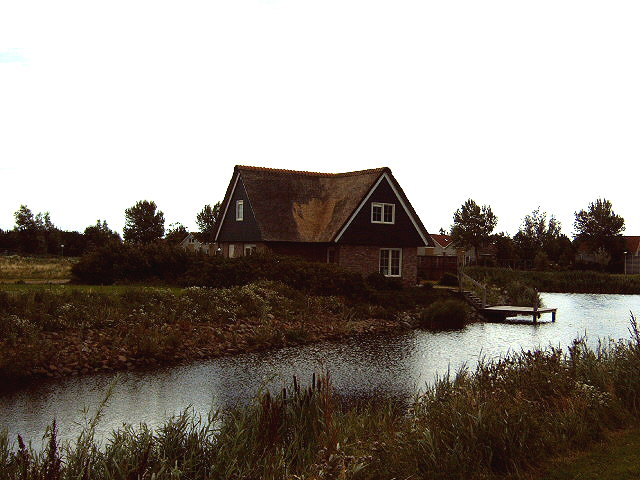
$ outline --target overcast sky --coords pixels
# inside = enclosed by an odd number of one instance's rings
[[[638,196],[640,139],[640,1],[372,1],[241,0],[194,2],[81,1],[0,3],[0,228],[13,228],[13,213],[24,203],[35,213],[48,210],[58,228],[80,230],[102,218],[120,232],[124,224],[124,210],[140,199],[154,200],[165,215],[166,225],[178,221],[195,230],[195,217],[205,204],[221,200],[236,164],[328,172],[340,172],[390,166],[430,233],[451,226],[453,213],[468,198],[490,206],[499,219],[497,230],[515,234],[524,216],[538,207],[561,220],[564,233],[572,235],[574,214],[600,196],[612,201],[615,212],[625,217],[628,235],[640,235]]]

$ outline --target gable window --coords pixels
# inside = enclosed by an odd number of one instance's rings
[[[380,273],[386,276],[395,277],[401,277],[401,249],[397,248],[386,248],[384,249],[380,249],[379,266],[379,273]]]
[[[371,222],[374,223],[395,224],[395,204],[373,202],[371,210]]]
[[[236,221],[243,221],[244,208],[243,207],[243,200],[237,200],[236,205]]]

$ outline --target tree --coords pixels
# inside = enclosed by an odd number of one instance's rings
[[[451,235],[454,242],[464,247],[472,247],[475,253],[477,259],[480,246],[487,243],[497,223],[497,218],[493,213],[490,206],[484,205],[481,207],[476,204],[474,200],[468,199],[454,214],[454,222],[451,228]]]
[[[166,233],[165,238],[169,243],[177,245],[185,239],[189,233],[185,227],[179,222],[175,222],[170,225]]]
[[[88,248],[97,248],[114,243],[119,243],[122,241],[118,233],[110,229],[106,221],[98,219],[95,225],[92,225],[85,228],[84,233]]]
[[[25,205],[21,205],[19,209],[14,213],[15,223],[14,231],[17,233],[18,238],[19,248],[26,253],[34,253],[41,254],[52,253],[56,251],[58,247],[60,238],[60,231],[55,227],[50,218],[49,212],[39,213],[34,216],[31,210]]]
[[[499,261],[506,262],[513,261],[515,257],[515,247],[513,239],[505,232],[500,233],[492,235],[490,240],[494,247],[495,248],[496,258]]]
[[[601,251],[601,258],[606,259],[608,254],[608,258],[612,258],[619,262],[622,257],[622,253],[624,250],[624,240],[621,233],[625,230],[624,219],[613,211],[611,201],[604,199],[599,199],[589,204],[588,208],[575,213],[574,229],[575,233],[574,237],[577,242],[584,242],[594,252]]]
[[[15,225],[14,229],[17,231],[36,231],[36,224],[34,216],[31,210],[25,205],[21,205],[15,213],[14,211]]]
[[[196,222],[205,241],[210,242],[214,241],[218,224],[221,214],[221,202],[217,202],[212,208],[208,203],[197,215]]]
[[[514,241],[519,257],[526,260],[532,260],[541,252],[556,261],[558,260],[559,252],[552,251],[557,243],[557,239],[561,238],[561,224],[552,214],[547,222],[547,212],[541,212],[539,207],[529,215],[526,215],[518,232],[514,237]]]
[[[605,199],[597,199],[596,201],[589,204],[587,210],[581,210],[575,213],[575,220],[574,225],[575,235],[575,239],[587,242],[591,248],[595,250],[600,247],[607,248],[610,244],[612,239],[616,237],[621,237],[625,227],[623,218],[613,212],[611,202]]]
[[[158,210],[154,201],[141,200],[137,202],[135,205],[125,210],[125,225],[123,230],[124,236],[124,241],[128,243],[136,243],[145,244],[152,243],[162,238],[164,234],[164,213]]]

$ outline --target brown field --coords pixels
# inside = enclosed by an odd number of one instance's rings
[[[71,267],[78,259],[74,257],[28,257],[13,255],[8,256],[0,256],[0,283],[12,283],[19,281],[26,283],[65,283],[71,278]]]

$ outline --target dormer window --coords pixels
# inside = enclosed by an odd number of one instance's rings
[[[374,223],[395,224],[395,204],[373,202],[371,209],[371,222]]]
[[[243,205],[243,200],[237,200],[236,205],[236,221],[243,221],[243,216],[244,212]]]

